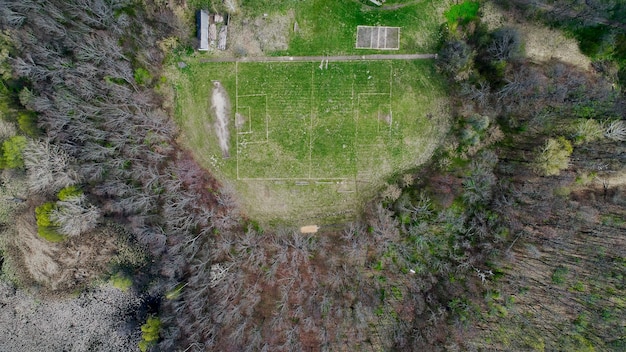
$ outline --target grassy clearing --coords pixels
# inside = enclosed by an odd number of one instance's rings
[[[189,60],[185,69],[172,69],[177,97],[177,120],[183,131],[183,141],[196,155],[200,162],[215,173],[225,182],[233,184],[249,214],[260,221],[280,220],[329,222],[352,216],[359,211],[363,201],[372,195],[390,175],[424,161],[429,157],[446,127],[445,95],[442,84],[434,70],[432,61],[400,61],[330,62],[327,67],[316,62],[272,63],[202,63]],[[214,118],[210,116],[210,97],[214,80],[219,80],[228,93],[233,108],[230,125],[231,135],[230,144],[231,158],[223,159],[213,127]]]

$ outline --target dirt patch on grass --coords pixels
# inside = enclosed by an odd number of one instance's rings
[[[284,14],[278,13],[273,13],[252,18],[244,18],[231,22],[231,46],[236,56],[260,56],[275,51],[287,50],[290,37],[295,19],[295,12],[292,10]]]
[[[521,15],[506,12],[501,9],[490,2],[486,2],[483,6],[483,21],[491,30],[500,27],[512,27],[517,29],[521,35],[524,43],[526,56],[532,60],[540,62],[544,62],[553,59],[557,59],[577,66],[587,70],[590,66],[590,60],[581,52],[575,39],[566,37],[562,31],[548,28],[548,27],[527,22],[521,19]]]
[[[305,225],[307,226],[303,226],[300,228],[300,232],[304,234],[313,234],[318,232],[319,228],[319,226],[315,225]]]
[[[236,113],[235,116],[235,122],[237,130],[241,130],[244,126],[247,120],[247,118],[243,115],[239,113]]]
[[[74,290],[78,287],[86,284],[104,274],[110,261],[116,255],[115,233],[109,229],[103,229],[81,236],[74,237],[58,243],[49,242],[38,235],[34,209],[18,216],[14,232],[14,236],[10,236],[7,245],[7,255],[11,256],[12,261],[16,266],[15,271],[21,284],[25,286],[37,286],[42,287],[44,292],[57,293]]]
[[[218,80],[212,83],[214,87],[212,92],[211,101],[211,109],[215,119],[214,125],[220,148],[221,148],[224,158],[229,158],[229,132],[228,128],[229,118],[231,111],[231,105],[226,91]]]

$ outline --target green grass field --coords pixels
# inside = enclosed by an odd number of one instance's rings
[[[383,187],[388,178],[428,160],[447,128],[448,114],[444,84],[434,68],[434,60],[397,61],[305,62],[202,63],[202,59],[214,54],[194,52],[187,56],[170,58],[171,67],[167,74],[175,88],[177,121],[182,131],[181,142],[193,151],[197,159],[223,182],[233,186],[241,203],[251,217],[262,222],[329,223],[352,217],[360,211],[364,203]],[[400,27],[400,49],[393,54],[435,52],[439,27],[448,2],[441,0],[408,1],[400,0],[389,1],[388,6],[401,6],[396,9],[381,10],[357,1],[241,0],[239,6],[238,19],[258,19],[268,14],[270,18],[284,15],[298,23],[299,30],[287,32],[288,50],[266,53],[273,56],[340,55],[361,55],[392,52],[368,49],[355,49],[357,25]],[[229,158],[223,158],[215,130],[215,117],[211,113],[210,102],[214,81],[219,81],[227,92],[232,109],[229,117]],[[208,7],[206,3],[193,0],[190,8]],[[219,9],[224,3],[216,0],[209,8]],[[174,68],[180,60],[188,64],[184,69]]]
[[[189,60],[187,68],[173,71],[177,98],[177,118],[183,132],[183,141],[196,155],[200,162],[211,170],[224,182],[233,185],[249,216],[264,222],[278,221],[327,223],[351,217],[361,209],[362,204],[376,192],[389,176],[427,160],[446,129],[446,105],[442,82],[434,70],[432,60],[414,61],[381,61],[329,62],[320,66],[320,62],[248,63],[205,63]],[[230,117],[230,158],[223,158],[218,142],[210,109],[213,81],[219,81],[228,93],[232,107]]]

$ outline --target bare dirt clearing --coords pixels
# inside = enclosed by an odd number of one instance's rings
[[[8,242],[7,251],[15,265],[19,280],[26,286],[34,284],[42,286],[51,293],[57,293],[76,289],[77,285],[84,285],[101,276],[106,272],[107,266],[116,253],[115,235],[109,229],[105,229],[57,243],[49,242],[38,235],[33,212],[21,215],[17,220],[17,233]]]
[[[229,133],[228,126],[231,107],[227,93],[219,81],[215,81],[213,84],[213,89],[211,97],[211,109],[214,115],[215,119],[214,125],[220,148],[221,148],[224,158],[229,158]]]
[[[303,226],[300,228],[300,232],[304,234],[313,234],[318,232],[319,228],[319,226],[315,225],[305,225],[307,226]]]
[[[566,37],[562,31],[548,28],[548,27],[523,21],[515,20],[521,16],[513,16],[505,12],[490,2],[485,2],[482,8],[483,14],[483,22],[492,30],[499,27],[512,27],[518,30],[522,37],[525,47],[526,56],[532,60],[542,62],[548,61],[552,59],[557,59],[577,66],[587,70],[590,66],[590,60],[581,52],[575,39]]]
[[[291,10],[284,14],[276,13],[269,14],[266,16],[258,16],[254,18],[244,18],[234,17],[234,21],[230,23],[231,33],[231,39],[230,50],[237,56],[260,56],[273,51],[283,50],[287,50],[291,32],[295,17],[294,11]]]

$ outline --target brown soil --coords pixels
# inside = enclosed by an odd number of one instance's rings
[[[306,225],[308,226],[303,226],[300,228],[300,232],[304,234],[308,234],[317,233],[318,229],[319,231],[319,226],[315,225]]]
[[[211,98],[211,109],[215,117],[215,121],[214,125],[219,144],[225,158],[229,157],[229,132],[228,125],[231,109],[231,105],[226,91],[218,80],[213,83],[214,86]]]
[[[111,229],[103,229],[58,243],[49,242],[38,235],[33,208],[17,217],[15,236],[9,239],[7,247],[7,255],[11,256],[16,266],[18,278],[24,286],[36,286],[41,287],[43,292],[56,294],[75,290],[77,286],[84,285],[104,274],[111,259],[116,253],[115,235]]]
[[[255,18],[243,18],[238,21],[231,22],[230,29],[230,47],[236,56],[260,56],[274,51],[287,50],[290,36],[295,18],[295,14],[292,10],[285,14],[273,13],[266,16],[259,16]]]
[[[243,115],[239,113],[236,113],[235,116],[235,122],[237,130],[241,130],[244,126],[247,120],[247,118]]]

